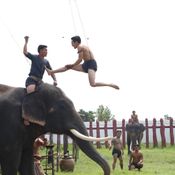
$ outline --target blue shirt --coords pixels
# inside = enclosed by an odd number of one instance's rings
[[[38,56],[39,55],[34,55],[28,52],[28,53],[24,55],[32,61],[32,63],[30,71],[29,76],[35,76],[41,79],[42,79],[45,71],[45,65],[48,69],[52,69],[51,68],[49,61],[47,59],[43,59]]]

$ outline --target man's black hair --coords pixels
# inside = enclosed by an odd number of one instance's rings
[[[74,42],[78,41],[76,42],[81,43],[81,39],[80,36],[75,36],[70,39]]]
[[[41,50],[45,48],[47,48],[47,46],[45,45],[39,45],[37,51],[38,49],[38,54],[40,51]]]

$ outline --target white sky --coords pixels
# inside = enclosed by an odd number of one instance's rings
[[[82,109],[95,111],[100,104],[108,107],[118,120],[125,118],[129,118],[132,110],[136,110],[140,119],[148,118],[151,119],[155,117],[160,118],[167,114],[175,118],[175,85],[174,81],[175,73],[174,63],[175,53],[175,0],[89,0],[0,0],[0,44],[1,56],[0,83],[15,86],[20,86],[24,87],[24,84],[30,69],[30,62],[23,56],[22,51],[25,34],[30,36],[28,50],[32,53],[37,53],[37,47],[40,43],[48,45],[48,54],[47,58],[54,69],[69,63],[73,63],[77,58],[76,50],[73,49],[70,43],[70,37],[76,34],[81,36],[84,44],[87,44],[84,36],[89,37],[88,44],[94,54],[98,64],[98,69],[95,80],[100,81],[116,83],[120,86],[120,90],[118,91],[108,87],[93,88],[89,86],[87,74],[72,71],[56,74],[59,85],[73,102],[77,110]],[[45,72],[44,81],[52,84],[52,79]],[[78,15],[78,8],[79,9],[81,20]]]

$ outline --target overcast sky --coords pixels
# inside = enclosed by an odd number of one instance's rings
[[[55,69],[69,63],[73,63],[77,58],[76,50],[72,48],[70,41],[70,37],[77,34],[81,36],[84,44],[88,44],[94,54],[98,64],[98,69],[95,80],[100,81],[116,83],[120,87],[119,91],[113,89],[108,87],[100,87],[92,88],[89,84],[87,74],[72,71],[56,74],[59,85],[62,89],[74,103],[77,110],[82,109],[95,111],[100,104],[108,107],[118,120],[130,117],[132,110],[136,110],[140,119],[148,118],[151,119],[155,117],[160,118],[167,114],[175,118],[175,67],[174,61],[175,57],[175,0],[88,0],[0,0],[0,33],[1,67],[0,71],[1,77],[1,83],[13,86],[19,86],[23,87],[30,69],[30,62],[23,56],[22,51],[25,35],[30,36],[28,47],[28,51],[32,53],[37,53],[37,48],[39,44],[44,44],[48,45],[48,58],[54,70]],[[52,83],[52,79],[45,72],[44,79],[45,82]]]

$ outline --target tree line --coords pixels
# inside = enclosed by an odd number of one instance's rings
[[[82,109],[80,109],[78,113],[80,114],[80,116],[84,122],[95,121],[95,120],[102,121],[109,121],[114,119],[114,115],[112,114],[110,109],[106,106],[100,105],[99,106],[96,111],[88,111],[88,112]]]

